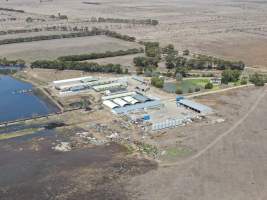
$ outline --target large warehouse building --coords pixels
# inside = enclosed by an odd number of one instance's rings
[[[120,114],[124,114],[137,110],[145,109],[160,106],[161,102],[157,100],[147,97],[140,93],[136,92],[124,92],[122,93],[116,94],[102,97],[103,103],[106,106],[111,109],[113,113]]]

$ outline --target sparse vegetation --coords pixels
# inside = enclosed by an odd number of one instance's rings
[[[8,59],[4,57],[5,58],[0,58],[0,66],[7,66],[5,67],[12,66],[17,66],[24,67],[25,65],[25,61],[21,59],[15,60],[8,60]]]
[[[106,23],[121,23],[136,24],[151,25],[155,26],[159,24],[159,21],[158,20],[150,19],[129,19],[113,18],[105,18],[101,17],[95,18],[97,17],[92,17],[91,20],[91,22]]]

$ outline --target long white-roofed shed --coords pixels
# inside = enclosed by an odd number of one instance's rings
[[[89,80],[90,78],[90,80],[94,78],[91,76],[86,76],[88,77],[83,77],[68,79],[53,81],[54,86],[55,85],[60,84],[65,84],[75,82],[79,82],[85,80]]]
[[[119,105],[114,103],[115,102],[113,102],[109,100],[105,100],[107,101],[103,101],[103,104],[108,107],[112,109],[115,108],[119,107]]]
[[[119,107],[123,107],[127,105],[131,105],[129,103],[125,101],[120,98],[115,98],[117,99],[113,99],[113,102],[119,105],[121,106]]]
[[[127,101],[128,103],[133,104],[139,103],[139,101],[130,96],[125,96],[127,97],[123,97],[123,100]]]

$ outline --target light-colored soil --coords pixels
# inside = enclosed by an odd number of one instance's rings
[[[194,0],[175,0],[165,1],[155,0],[152,4],[149,0],[139,1],[103,0],[97,1],[100,5],[84,4],[80,1],[63,0],[42,2],[31,0],[26,0],[22,1],[18,0],[9,1],[1,0],[1,6],[26,10],[27,14],[17,14],[12,12],[12,16],[17,15],[25,18],[25,15],[41,16],[47,20],[48,15],[60,13],[68,15],[69,21],[49,21],[49,24],[58,25],[62,24],[74,26],[86,26],[91,27],[95,26],[109,29],[135,36],[140,40],[152,41],[156,40],[164,44],[173,43],[179,49],[183,49],[188,48],[196,52],[205,53],[233,59],[246,61],[249,65],[264,68],[267,66],[266,54],[267,38],[266,32],[267,28],[267,3],[264,1],[244,1],[206,0],[202,1]],[[128,18],[134,18],[138,19],[151,18],[156,19],[160,21],[160,25],[156,26],[134,25],[125,24],[93,23],[83,21],[94,16],[99,17]],[[14,27],[32,27],[37,24],[26,24],[25,19],[17,22],[12,22]],[[42,27],[46,26],[47,22],[41,22],[37,25]],[[9,28],[8,22],[1,29]]]
[[[158,144],[163,147],[182,148],[187,149],[182,152],[188,152],[185,157],[173,154],[171,162],[175,164],[160,168],[144,175],[133,178],[128,184],[128,188],[132,193],[136,194],[137,199],[151,199],[155,200],[162,199],[170,200],[175,199],[193,200],[197,199],[204,200],[223,200],[227,199],[244,200],[258,199],[262,200],[267,198],[266,177],[266,160],[264,155],[267,153],[266,142],[267,142],[266,131],[267,130],[265,113],[267,112],[266,101],[267,100],[266,89],[260,88],[250,88],[233,91],[218,95],[213,95],[202,97],[197,101],[209,102],[218,112],[221,118],[225,119],[225,122],[213,124],[206,124],[202,122],[168,132],[158,139]],[[256,102],[258,97],[262,96],[265,93],[264,97],[260,99],[259,103],[239,125],[236,129],[229,129],[247,114]],[[224,134],[228,129],[232,130],[228,134]],[[198,156],[194,157],[198,152],[202,153]],[[182,162],[188,158],[189,162]],[[220,137],[223,133],[225,137]],[[204,148],[211,146],[207,150]]]
[[[61,39],[41,41],[22,43],[3,45],[1,47],[1,56],[6,56],[7,58],[16,59],[20,58],[25,60],[29,62],[40,59],[54,59],[60,56],[67,55],[83,54],[97,52],[101,52],[121,50],[126,50],[131,48],[140,47],[138,44],[124,41],[104,36],[92,36],[88,37],[76,38]]]

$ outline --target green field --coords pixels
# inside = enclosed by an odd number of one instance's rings
[[[205,86],[209,81],[209,79],[202,78],[200,79],[186,79],[179,82],[177,82],[165,83],[164,88],[164,90],[171,93],[175,93],[177,88],[181,89],[183,93],[187,93],[191,90],[193,93],[197,87],[198,88],[201,90],[203,90]]]

